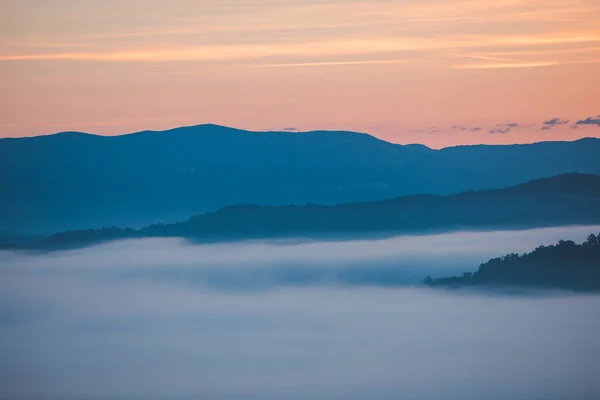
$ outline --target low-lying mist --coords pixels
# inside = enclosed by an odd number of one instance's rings
[[[425,236],[407,236],[375,241],[323,242],[250,242],[195,246],[180,240],[154,239],[111,243],[73,251],[46,253],[0,253],[0,398],[13,399],[276,399],[594,399],[600,397],[600,383],[596,377],[600,366],[600,297],[563,293],[533,292],[515,296],[457,291],[438,291],[416,286],[427,275],[445,275],[477,270],[479,263],[508,252],[522,252],[563,239],[580,241],[600,227],[572,227],[509,232],[463,232]]]

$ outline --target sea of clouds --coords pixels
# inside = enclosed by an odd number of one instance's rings
[[[508,252],[524,252],[559,239],[584,240],[589,233],[600,231],[600,227],[571,227],[521,231],[471,232],[399,237],[381,240],[332,242],[280,241],[196,245],[177,239],[152,239],[115,242],[78,250],[47,253],[0,252],[0,399],[366,399],[600,399],[600,340],[600,296],[553,292],[529,292],[513,294],[434,290],[418,285],[426,275],[441,276],[476,270],[480,262]]]

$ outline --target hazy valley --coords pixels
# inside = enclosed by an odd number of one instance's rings
[[[600,226],[478,233],[468,232],[419,236],[405,236],[373,241],[267,241],[197,245],[177,239],[150,239],[123,241],[49,254],[0,252],[0,337],[1,341],[0,384],[3,395],[12,399],[39,398],[53,392],[53,398],[70,400],[94,394],[94,399],[187,399],[207,397],[218,399],[258,398],[332,399],[391,398],[438,399],[455,392],[454,399],[593,399],[600,390],[596,377],[600,356],[594,335],[600,327],[600,297],[550,290],[495,291],[491,292],[434,290],[420,285],[425,273],[439,278],[475,268],[479,263],[500,254],[525,251],[566,237],[582,242],[590,231],[600,231]]]
[[[595,338],[600,322],[600,253],[596,235],[600,230],[600,143],[598,139],[509,146],[465,146],[436,150],[420,146],[399,146],[362,134],[344,132],[274,133],[247,132],[209,125],[108,138],[76,133],[0,141],[1,183],[10,190],[0,192],[0,394],[8,399],[167,399],[383,399],[402,398],[432,400],[451,398],[459,400],[594,399],[600,391],[594,372],[600,367],[600,353]]]

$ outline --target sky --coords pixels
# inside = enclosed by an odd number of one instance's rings
[[[395,143],[423,143],[435,148],[470,143],[521,143],[548,140],[567,140],[600,135],[600,1],[591,0],[231,0],[0,0],[0,137],[20,137],[72,130],[111,135],[150,129],[159,130],[185,125],[213,123],[251,130],[287,130],[340,129],[366,132]]]

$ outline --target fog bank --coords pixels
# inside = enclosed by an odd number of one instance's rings
[[[0,265],[35,273],[51,270],[63,274],[92,275],[110,280],[141,279],[167,280],[193,286],[203,285],[218,288],[253,290],[282,286],[301,286],[321,284],[395,286],[419,284],[426,275],[443,276],[476,270],[481,262],[511,252],[528,252],[540,245],[552,244],[561,239],[570,239],[581,242],[592,232],[600,232],[600,226],[587,226],[492,232],[461,232],[415,236],[402,236],[380,240],[330,241],[254,241],[214,244],[193,244],[181,239],[148,239],[119,241],[76,250],[37,254],[0,252]]]
[[[194,246],[175,240],[151,240],[118,242],[81,250],[43,254],[0,253],[0,398],[13,399],[280,399],[455,399],[460,400],[599,399],[600,346],[596,336],[600,329],[600,297],[536,291],[519,296],[485,295],[463,291],[449,292],[410,286],[428,273],[474,270],[480,262],[504,253],[528,251],[541,244],[550,244],[561,238],[582,241],[588,233],[600,231],[596,226],[514,232],[466,233],[386,239],[381,241],[252,243]],[[309,277],[300,275],[305,268],[312,271]]]

